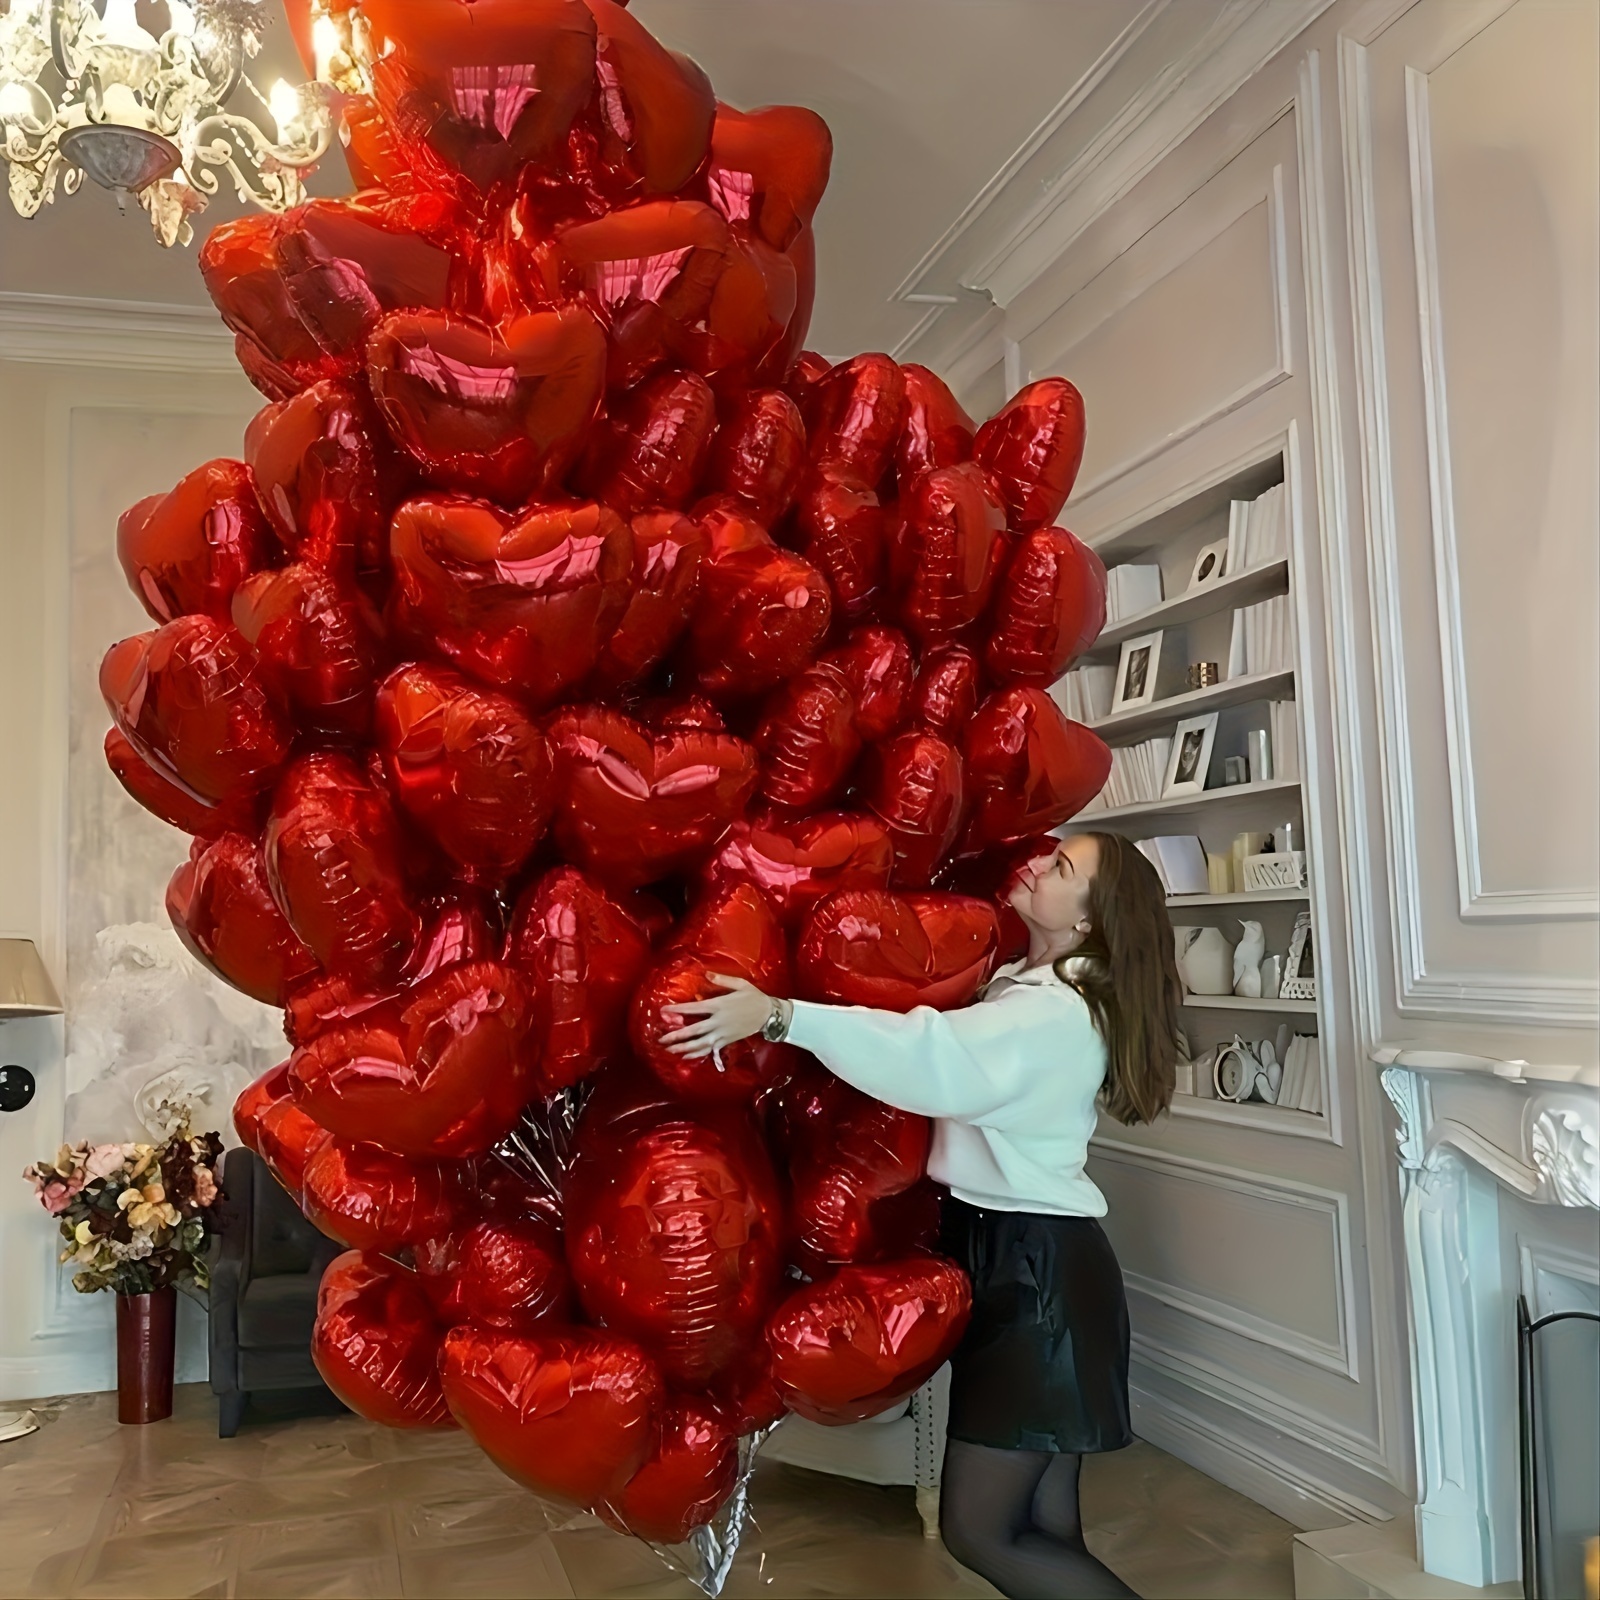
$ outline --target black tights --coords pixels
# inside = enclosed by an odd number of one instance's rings
[[[1081,1530],[1078,1488],[1080,1456],[1040,1451],[1007,1450],[950,1439],[945,1453],[940,1504],[941,1534],[950,1553],[1013,1600],[1061,1600],[1068,1597],[1121,1597],[1136,1594],[1088,1551]]]

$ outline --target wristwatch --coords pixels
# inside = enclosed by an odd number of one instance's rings
[[[766,1041],[775,1043],[783,1041],[787,1034],[792,1018],[792,1005],[788,1001],[781,999],[773,999],[769,1016],[760,1031],[761,1037]]]

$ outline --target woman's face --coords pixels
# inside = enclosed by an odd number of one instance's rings
[[[1090,887],[1099,863],[1099,844],[1089,835],[1075,835],[1064,839],[1054,853],[1037,858],[1020,871],[1007,901],[1027,923],[1047,935],[1066,935],[1090,920],[1089,903]]]

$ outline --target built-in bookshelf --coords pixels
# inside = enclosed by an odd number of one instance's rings
[[[1129,614],[1113,617],[1079,665],[1098,670],[1097,694],[1103,699],[1127,643],[1160,632],[1160,667],[1149,703],[1082,715],[1091,698],[1088,687],[1073,687],[1069,715],[1078,715],[1115,749],[1173,737],[1180,723],[1215,712],[1216,726],[1203,790],[1147,798],[1084,811],[1070,826],[1118,832],[1139,840],[1174,835],[1197,837],[1207,857],[1231,857],[1236,836],[1293,832],[1296,848],[1305,852],[1302,738],[1296,692],[1297,655],[1291,633],[1297,593],[1282,456],[1272,456],[1094,544],[1108,568],[1128,563],[1160,569],[1160,600],[1155,604],[1153,574],[1130,574],[1113,587],[1143,603]],[[1294,1046],[1298,1057],[1317,1055],[1318,1092],[1302,1097],[1318,1109],[1218,1098],[1206,1065],[1208,1053],[1235,1040],[1273,1042],[1275,1056],[1287,1038],[1319,1034],[1317,999],[1196,994],[1185,991],[1182,1017],[1192,1056],[1173,1113],[1284,1133],[1326,1138],[1327,1069],[1312,1045]],[[1242,919],[1261,922],[1268,954],[1286,958],[1297,915],[1315,909],[1316,883],[1248,892],[1239,881],[1218,882],[1219,863],[1209,862],[1208,892],[1171,893],[1168,910],[1176,927],[1219,927],[1231,944],[1240,940]],[[1258,731],[1294,748],[1273,751],[1273,773],[1230,782]],[[1252,655],[1267,637],[1266,659],[1241,660],[1239,611],[1267,606],[1277,633],[1254,624]],[[1228,559],[1222,574],[1198,585],[1191,582],[1206,548],[1227,541]],[[1187,669],[1197,663],[1214,663],[1217,681],[1192,684]],[[1254,510],[1241,509],[1267,495],[1274,524]],[[1134,771],[1149,771],[1149,759],[1129,749]]]

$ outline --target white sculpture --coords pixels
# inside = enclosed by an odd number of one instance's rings
[[[146,922],[108,927],[97,933],[93,973],[71,996],[65,1131],[68,1142],[157,1141],[173,1129],[185,1106],[193,1113],[196,1131],[215,1131],[234,1144],[231,1106],[239,1091],[286,1052],[279,1013],[236,992],[194,961],[170,929]]]
[[[1260,966],[1265,953],[1263,926],[1259,921],[1241,919],[1242,939],[1233,951],[1233,994],[1249,998],[1260,998],[1262,993],[1262,980]]]
[[[1219,929],[1211,926],[1189,928],[1178,962],[1179,970],[1188,993],[1222,995],[1229,992],[1229,966],[1232,948]]]

